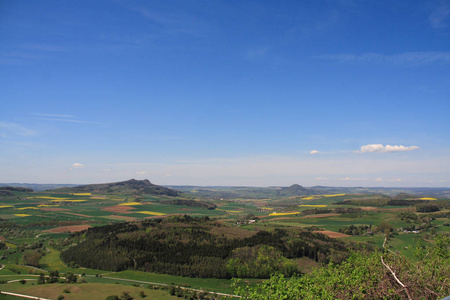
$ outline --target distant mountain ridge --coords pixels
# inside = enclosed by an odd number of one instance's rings
[[[156,195],[177,196],[181,193],[175,190],[161,186],[153,184],[147,179],[143,180],[130,179],[126,181],[109,183],[97,184],[91,184],[73,187],[66,187],[49,190],[47,190],[53,192],[76,193],[98,193],[103,194],[126,195]]]

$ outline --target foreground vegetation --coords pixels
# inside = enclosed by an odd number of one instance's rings
[[[417,260],[413,261],[393,251],[355,252],[342,264],[330,264],[323,268],[318,269],[311,274],[298,277],[285,278],[282,274],[278,274],[256,287],[237,287],[235,292],[245,299],[364,299],[440,299],[450,295],[450,240],[448,236],[441,235],[436,237],[434,244],[425,248],[419,245],[414,249]]]

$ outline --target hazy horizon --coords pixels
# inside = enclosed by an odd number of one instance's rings
[[[296,183],[303,186],[382,187],[450,187],[450,5],[449,1],[306,1],[284,2],[260,1],[83,1],[65,2],[51,0],[42,2],[26,1],[3,1],[0,6],[0,182],[15,183],[89,184],[148,178],[153,183],[160,185],[235,186],[289,186]]]

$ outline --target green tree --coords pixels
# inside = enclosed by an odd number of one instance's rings
[[[36,251],[27,251],[27,253],[26,251],[22,257],[23,261],[23,263],[26,265],[34,266],[35,267],[39,267],[39,261],[42,256],[41,254]]]
[[[268,280],[255,287],[242,286],[236,279],[233,284],[236,294],[241,296],[245,299],[259,300],[278,299],[440,299],[450,294],[450,241],[450,237],[441,235],[437,237],[433,245],[428,248],[417,251],[420,256],[415,259],[409,259],[399,254],[390,251],[383,253],[376,251],[370,253],[364,252],[353,252],[348,259],[339,265],[331,264],[315,271],[311,274],[300,277],[292,277],[288,279],[281,274],[274,275]]]
[[[46,282],[45,277],[43,273],[40,273],[40,275],[37,282],[38,286],[40,284],[45,284]]]

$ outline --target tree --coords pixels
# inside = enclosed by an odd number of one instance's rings
[[[297,270],[295,264],[284,257],[281,252],[273,247],[265,245],[259,245],[254,247],[245,247],[239,248],[233,251],[232,259],[229,260],[227,266],[229,272],[235,277],[245,277],[268,278],[273,273],[277,271],[290,276]]]
[[[36,251],[27,251],[27,253],[26,251],[22,257],[23,261],[23,263],[26,265],[34,266],[35,267],[39,267],[39,261],[42,256],[41,254]]]
[[[129,293],[129,292],[124,291],[121,296],[120,299],[123,300],[133,300],[133,298]]]
[[[76,283],[77,281],[77,276],[75,274],[71,273],[67,273],[66,276],[66,282],[69,283]]]
[[[40,273],[40,275],[38,279],[37,284],[44,284],[46,283],[44,274],[42,273]]]
[[[51,270],[49,276],[48,281],[50,283],[54,283],[58,281],[59,276],[59,272],[56,270],[52,271]]]
[[[419,244],[415,251],[416,259],[411,259],[391,251],[381,253],[377,251],[371,252],[353,252],[348,259],[339,265],[331,264],[310,274],[287,279],[281,274],[274,275],[268,280],[255,287],[242,286],[235,280],[233,284],[236,294],[241,296],[245,299],[259,300],[280,299],[440,299],[450,294],[450,241],[450,237],[443,235],[435,237],[434,244],[426,248]]]

